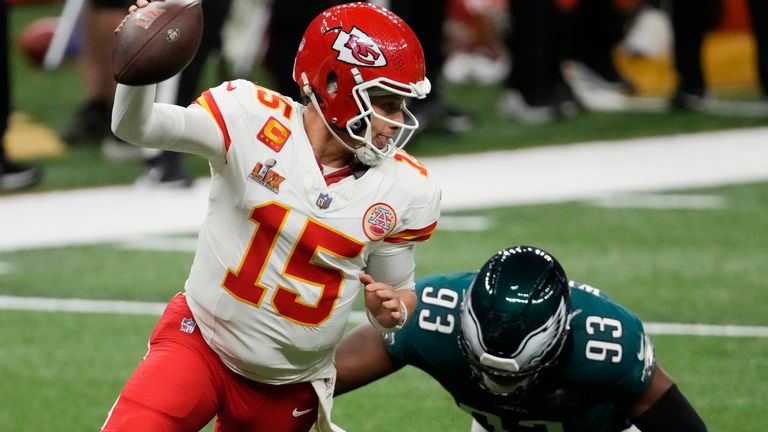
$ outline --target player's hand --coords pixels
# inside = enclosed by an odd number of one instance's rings
[[[392,328],[402,324],[405,318],[402,302],[392,286],[384,283],[376,282],[369,274],[361,273],[359,279],[364,285],[364,302],[366,308],[382,327],[387,328]]]
[[[127,14],[113,32],[116,34],[122,29],[126,21],[130,15],[140,8],[146,7],[150,2],[147,0],[137,0],[134,5],[129,6],[128,10],[128,14]]]
[[[135,4],[136,5],[132,5],[128,8],[130,13],[134,12],[139,8],[145,7],[149,4],[149,0],[137,0]]]

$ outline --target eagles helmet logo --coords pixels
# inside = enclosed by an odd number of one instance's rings
[[[382,67],[387,65],[387,61],[380,48],[368,35],[354,26],[349,33],[341,30],[333,44],[333,49],[338,52],[337,59],[343,62],[366,67]]]

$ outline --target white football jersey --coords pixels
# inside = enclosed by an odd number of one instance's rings
[[[197,102],[213,116],[224,136],[227,157],[222,169],[213,169],[208,211],[200,232],[195,258],[185,287],[188,303],[206,340],[230,368],[247,377],[265,383],[287,383],[333,376],[333,349],[342,336],[361,284],[358,279],[370,256],[387,244],[424,241],[430,237],[439,216],[439,188],[426,169],[404,151],[359,175],[349,176],[328,186],[303,128],[304,106],[248,81],[236,80],[204,92]]]

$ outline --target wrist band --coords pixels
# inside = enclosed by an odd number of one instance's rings
[[[365,311],[369,321],[375,329],[376,328],[380,332],[384,333],[397,331],[403,328],[406,324],[408,315],[407,308],[405,304],[402,299],[399,299],[400,305],[401,318],[395,326],[391,327],[385,327],[381,325],[378,321],[366,307]]]

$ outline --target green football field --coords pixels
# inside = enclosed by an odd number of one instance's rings
[[[417,248],[417,275],[475,269],[497,250],[515,243],[535,244],[552,252],[563,264],[570,278],[594,285],[635,312],[647,323],[701,324],[759,329],[749,336],[707,336],[686,334],[685,330],[653,335],[659,363],[670,373],[713,431],[760,432],[768,430],[764,398],[768,391],[768,340],[765,336],[768,277],[768,183],[762,182],[674,192],[695,197],[717,197],[720,205],[700,207],[605,206],[591,200],[449,212],[431,241]],[[147,339],[158,316],[152,313],[136,314],[67,312],[0,308],[0,431],[97,431],[125,381],[145,352]],[[0,296],[49,298],[165,302],[181,288],[192,260],[193,231],[187,235],[162,237],[159,241],[179,247],[159,252],[148,241],[0,251]],[[622,138],[720,130],[768,125],[768,119],[752,117],[723,117],[686,112],[664,113],[592,113],[553,125],[537,126],[513,124],[498,117],[493,109],[498,87],[449,86],[448,97],[474,115],[478,126],[471,135],[453,136],[427,132],[407,147],[417,157]],[[388,378],[335,400],[334,420],[348,431],[467,431],[470,421],[443,390],[417,369],[407,368]],[[13,96],[16,108],[57,132],[63,131],[79,97],[79,77],[72,63],[53,73],[37,70],[14,54],[12,68],[15,78]],[[94,145],[69,151],[64,157],[35,160],[45,169],[46,180],[32,192],[130,183],[141,171],[141,164],[105,162]],[[11,25],[14,35],[33,18],[50,14],[55,5],[13,5]],[[205,163],[189,158],[189,168],[201,175],[207,173]],[[35,228],[1,226],[2,230]],[[505,185],[492,184],[481,187],[499,188]]]

